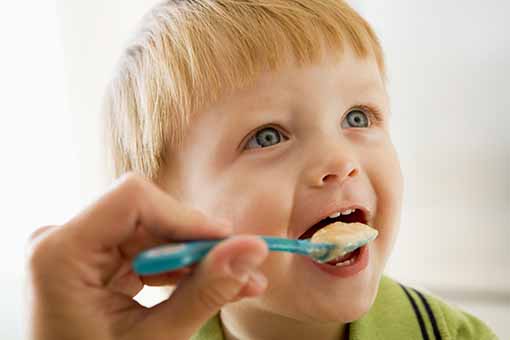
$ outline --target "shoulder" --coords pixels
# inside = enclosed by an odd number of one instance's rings
[[[415,333],[421,333],[421,337],[425,339],[451,340],[460,339],[492,340],[497,339],[496,335],[480,320],[474,316],[454,306],[448,304],[440,298],[429,292],[407,286],[392,279],[387,276],[383,276],[380,285],[379,292],[373,307],[375,314],[385,314],[394,319],[398,318],[402,320],[391,320],[393,321],[402,322],[408,330],[414,325]],[[378,315],[374,317],[384,318]]]
[[[449,304],[429,293],[421,293],[424,297],[426,301],[428,300],[432,310],[442,319],[437,321],[443,323],[452,339],[469,339],[492,340],[498,339],[496,336],[485,323],[473,315],[464,311],[457,307]]]

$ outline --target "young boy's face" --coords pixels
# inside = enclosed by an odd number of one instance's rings
[[[368,212],[368,224],[379,231],[379,237],[368,246],[369,262],[365,269],[350,277],[339,277],[321,270],[306,257],[287,253],[272,252],[261,268],[270,281],[266,292],[260,297],[242,300],[227,307],[244,311],[255,308],[301,320],[351,321],[358,318],[369,309],[376,295],[378,283],[398,231],[402,189],[402,180],[398,159],[389,134],[389,105],[386,91],[374,58],[359,59],[348,46],[339,62],[328,56],[319,64],[299,68],[291,65],[275,73],[264,73],[253,87],[237,91],[197,115],[193,120],[182,151],[172,156],[172,169],[167,169],[165,185],[169,191],[181,191],[183,200],[214,216],[225,217],[234,223],[236,233],[268,235],[297,239],[329,210],[354,205],[362,207]],[[378,120],[371,111],[370,106],[378,111],[383,121]],[[178,185],[169,184],[178,177]]]

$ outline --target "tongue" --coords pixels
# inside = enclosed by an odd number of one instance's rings
[[[356,250],[347,254],[336,258],[330,261],[326,262],[328,264],[335,265],[335,264],[349,260],[357,254],[359,249]]]

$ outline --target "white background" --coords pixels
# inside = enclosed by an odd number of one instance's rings
[[[388,61],[393,112],[393,135],[402,163],[406,184],[401,232],[388,267],[388,273],[403,282],[432,291],[475,314],[491,325],[502,339],[510,338],[505,322],[510,321],[510,256],[507,249],[510,239],[510,100],[509,94],[510,58],[510,26],[505,15],[510,12],[510,2],[494,1],[377,1],[352,1],[374,26],[381,37]],[[0,255],[4,261],[0,269],[2,304],[0,311],[0,339],[21,339],[24,328],[24,246],[29,233],[39,226],[62,223],[105,189],[105,178],[102,169],[102,150],[99,135],[99,101],[115,61],[136,22],[154,1],[87,0],[2,2],[0,6],[0,96],[2,105],[0,130],[1,160],[1,207],[4,237]],[[162,295],[158,290],[146,290],[140,299],[150,304]]]

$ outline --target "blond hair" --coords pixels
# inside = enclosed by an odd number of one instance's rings
[[[324,47],[333,52],[342,52],[346,41],[360,58],[373,54],[384,79],[385,75],[384,60],[381,47],[376,35],[367,22],[342,0],[167,0],[154,7],[142,20],[141,27],[122,55],[113,78],[107,88],[104,100],[105,130],[114,178],[130,170],[152,179],[157,176],[165,161],[165,154],[174,148],[180,148],[192,114],[197,112],[229,92],[250,85],[262,71],[276,71],[292,56],[298,65],[316,62],[322,55]]]

